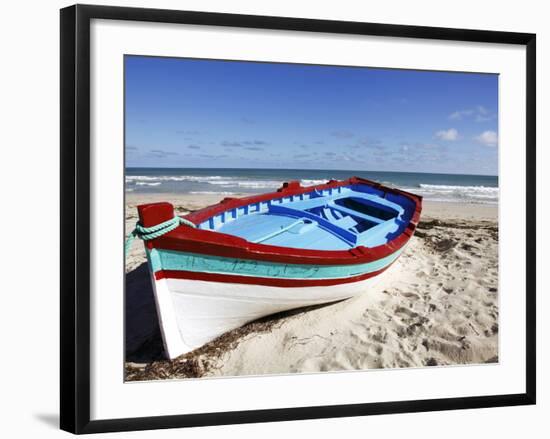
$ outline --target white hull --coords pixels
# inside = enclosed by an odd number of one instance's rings
[[[167,356],[171,359],[195,349],[211,341],[222,334],[264,316],[291,309],[306,306],[331,302],[352,297],[364,293],[376,283],[384,273],[377,276],[357,282],[331,286],[322,286],[289,288],[240,284],[224,283],[179,279],[169,279],[153,280],[160,325]]]

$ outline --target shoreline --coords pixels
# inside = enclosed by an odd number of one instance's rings
[[[229,332],[203,347],[172,361],[162,359],[162,347],[143,245],[135,242],[127,258],[126,335],[126,379],[131,380],[297,373],[384,368],[417,367],[441,365],[492,363],[498,360],[498,206],[494,205],[424,201],[421,219],[414,237],[394,266],[378,287],[358,297],[327,305],[294,310],[265,318]],[[216,203],[228,195],[214,194],[126,193],[126,230],[130,232],[137,218],[136,205],[167,200],[174,205],[176,213],[181,215]]]

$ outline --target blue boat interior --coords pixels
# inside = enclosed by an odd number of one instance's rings
[[[199,228],[223,233],[243,238],[250,242],[293,248],[324,250],[347,250],[358,246],[373,247],[385,244],[400,235],[407,226],[414,212],[415,204],[411,199],[405,196],[384,191],[365,184],[351,185],[312,191],[297,195],[286,195],[282,193],[280,198],[259,202],[228,210],[212,217],[200,224]]]

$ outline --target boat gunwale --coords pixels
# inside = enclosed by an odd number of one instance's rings
[[[370,180],[358,177],[352,177],[343,181],[331,180],[323,184],[303,187],[297,182],[286,183],[275,192],[268,193],[241,198],[225,198],[219,203],[182,217],[196,224],[200,224],[211,217],[236,208],[285,196],[298,195],[314,191],[358,184],[364,184],[388,193],[404,196],[415,203],[415,209],[407,226],[400,235],[388,243],[373,247],[358,246],[347,250],[319,250],[295,248],[250,242],[242,238],[220,232],[182,226],[158,238],[146,242],[145,245],[150,249],[157,248],[244,259],[261,260],[293,264],[312,264],[323,265],[356,264],[373,261],[387,256],[403,247],[413,235],[419,220],[422,207],[422,197],[396,188],[391,188]],[[137,206],[141,217],[143,208],[150,205]]]

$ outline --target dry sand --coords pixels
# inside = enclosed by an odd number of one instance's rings
[[[154,307],[151,287],[142,243],[135,243],[127,261],[126,332],[126,376],[128,380],[140,380],[210,376],[226,376],[410,367],[498,362],[498,211],[497,206],[425,202],[421,220],[416,233],[401,256],[375,288],[358,297],[332,304],[291,311],[268,317],[228,333],[199,349],[172,361],[163,360],[162,344]],[[173,202],[179,215],[217,202],[221,198],[213,195],[127,195],[127,231],[131,230],[137,218],[135,206],[147,202],[163,200]]]

